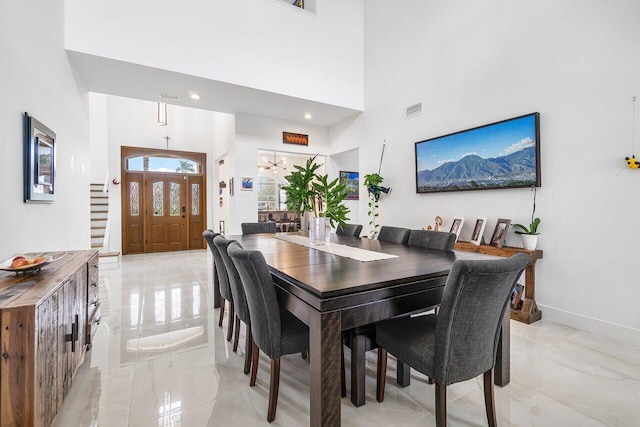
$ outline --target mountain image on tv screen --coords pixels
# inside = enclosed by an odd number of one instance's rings
[[[528,115],[416,143],[416,188],[418,193],[441,192],[501,188],[540,186],[539,161],[539,113],[533,113]]]

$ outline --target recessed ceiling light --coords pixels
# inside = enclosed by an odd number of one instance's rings
[[[200,95],[196,93],[193,93],[193,92],[189,94],[189,97],[194,100],[198,100],[200,99]]]
[[[306,113],[304,117],[306,118],[304,119],[311,119],[311,117],[312,117],[310,113]]]

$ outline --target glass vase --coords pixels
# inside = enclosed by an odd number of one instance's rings
[[[309,237],[311,245],[325,245],[330,244],[330,224],[326,217],[309,217]]]

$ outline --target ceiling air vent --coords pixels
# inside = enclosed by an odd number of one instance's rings
[[[180,96],[176,94],[168,93],[160,93],[160,98],[163,99],[179,100],[180,98]]]
[[[422,114],[422,102],[419,102],[406,108],[406,118],[411,118]]]

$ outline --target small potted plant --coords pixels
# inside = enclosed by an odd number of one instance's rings
[[[534,194],[533,199],[533,209],[532,211],[531,222],[528,227],[521,224],[514,224],[513,226],[517,229],[514,233],[522,235],[524,249],[531,250],[535,250],[537,246],[537,238],[539,234],[538,229],[541,219],[535,216],[536,204],[536,187],[532,185],[532,190]]]
[[[377,173],[366,174],[364,178],[364,185],[367,189],[369,201],[368,202],[368,215],[370,218],[369,225],[371,226],[371,230],[369,236],[372,239],[377,237],[380,225],[377,221],[378,213],[377,211],[379,206],[378,203],[380,197],[382,193],[386,194],[391,190],[388,188],[380,186],[384,179]]]
[[[316,156],[307,159],[305,166],[294,165],[294,170],[288,175],[284,177],[288,184],[282,187],[287,197],[286,204],[288,209],[298,213],[301,217],[308,211],[312,216],[309,220],[309,232],[311,243],[316,244],[328,243],[329,239],[330,226],[344,225],[348,219],[349,209],[343,204],[349,191],[344,184],[339,183],[339,177],[329,182],[328,175],[321,175],[316,172],[322,166],[316,163]]]

